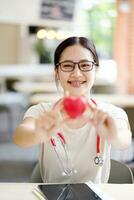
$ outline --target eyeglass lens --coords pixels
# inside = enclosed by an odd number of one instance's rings
[[[62,71],[69,72],[73,71],[75,67],[76,64],[78,64],[79,69],[82,71],[89,71],[93,69],[93,62],[91,61],[85,61],[76,63],[76,62],[69,61],[65,61],[65,62],[60,63],[60,67]]]

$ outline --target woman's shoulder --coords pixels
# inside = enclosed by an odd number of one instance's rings
[[[42,102],[44,103],[40,103],[32,106],[30,107],[29,107],[24,116],[24,118],[28,117],[32,117],[36,118],[37,117],[45,112],[47,112],[51,110],[54,104],[55,103],[47,102]]]
[[[127,119],[127,115],[125,111],[126,110],[122,110],[124,109],[120,107],[112,104],[113,103],[103,102],[98,102],[98,104],[97,104],[100,109],[102,109],[102,110],[107,112],[113,116],[113,117],[118,118],[123,118]]]
[[[54,103],[50,102],[43,102],[38,104],[37,104],[30,107],[29,109],[34,110],[48,111],[53,107]]]

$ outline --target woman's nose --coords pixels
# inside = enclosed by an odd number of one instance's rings
[[[75,64],[75,67],[72,73],[72,74],[76,76],[80,76],[82,74],[80,69],[79,68],[78,64]]]

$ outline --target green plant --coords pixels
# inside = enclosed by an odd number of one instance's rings
[[[104,57],[111,58],[113,53],[113,35],[114,27],[116,12],[116,8],[115,6],[116,4],[112,2],[113,3],[105,3],[103,2],[95,5],[91,8],[86,11],[87,18],[89,22],[89,36],[94,42],[98,50],[99,55],[102,57]]]
[[[51,57],[50,53],[47,49],[44,44],[44,40],[42,39],[38,39],[35,44],[34,47],[35,50],[39,56],[40,60],[40,63],[51,63]]]

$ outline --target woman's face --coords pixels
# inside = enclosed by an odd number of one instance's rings
[[[78,66],[78,64],[75,64],[75,66],[74,70],[70,72],[63,72],[59,66],[58,69],[56,72],[59,80],[64,91],[69,93],[69,95],[74,96],[79,96],[83,95],[85,96],[89,94],[90,92],[91,87],[93,86],[95,75],[95,66],[92,67],[94,68],[90,71],[81,71]],[[68,60],[75,62],[79,62],[83,60],[92,61],[93,61],[93,57],[89,50],[85,48],[80,45],[74,45],[66,48],[62,53],[59,62],[62,62]]]

